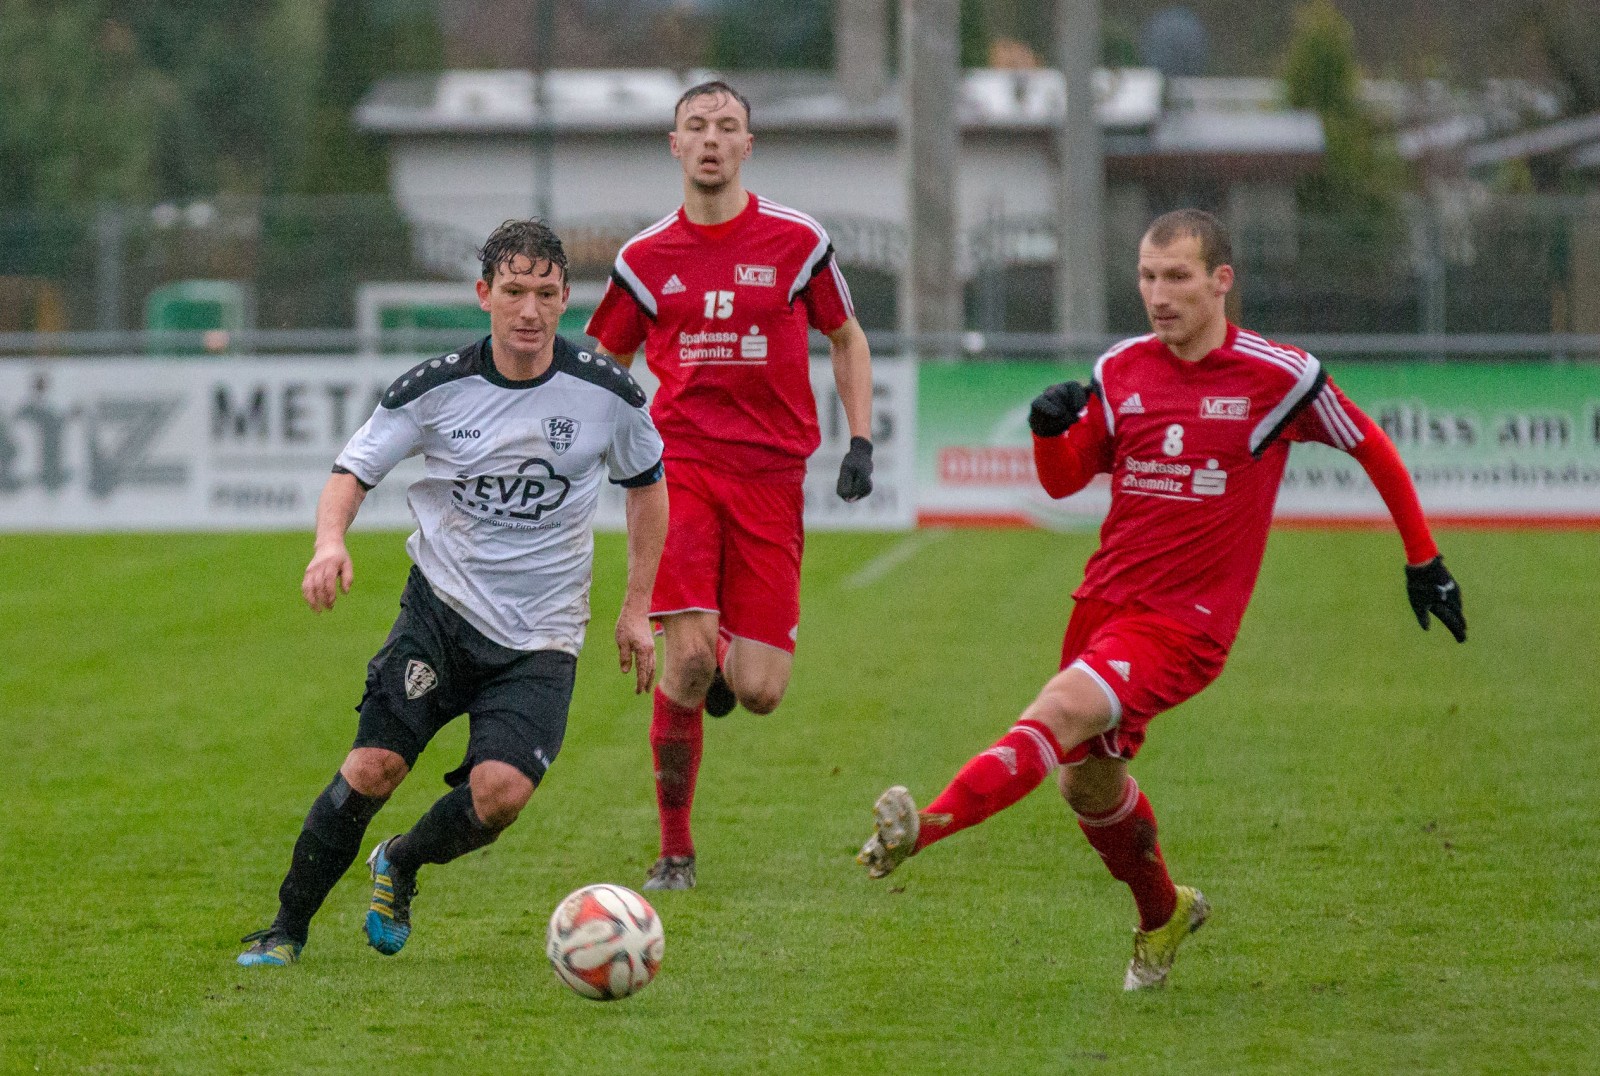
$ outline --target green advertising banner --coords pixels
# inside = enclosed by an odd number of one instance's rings
[[[1413,474],[1425,507],[1435,520],[1600,524],[1600,365],[1544,363],[1339,363],[1325,363],[1339,387],[1394,439]],[[1035,480],[1026,414],[1031,397],[1051,382],[1089,376],[1086,365],[1031,362],[995,362],[924,366],[920,372],[917,469],[920,515],[924,523],[1096,526],[1110,500],[1104,479],[1063,502],[1050,501]],[[1295,446],[1277,505],[1278,518],[1337,522],[1385,519],[1387,511],[1358,464],[1340,451],[1320,445]]]

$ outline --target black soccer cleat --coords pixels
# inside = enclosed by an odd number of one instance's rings
[[[718,666],[711,684],[707,691],[704,704],[705,712],[713,718],[719,718],[729,715],[737,703],[737,698],[724,677],[721,668]]]

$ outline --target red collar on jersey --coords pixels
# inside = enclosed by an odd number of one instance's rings
[[[682,206],[678,208],[678,219],[692,234],[707,241],[716,242],[724,239],[759,212],[759,199],[753,192],[749,192],[746,206],[739,214],[725,222],[713,225],[702,225],[689,220]]]

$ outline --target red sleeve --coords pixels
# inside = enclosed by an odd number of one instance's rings
[[[1044,489],[1054,499],[1064,498],[1084,488],[1097,473],[1108,472],[1112,469],[1112,441],[1105,423],[1104,410],[1092,395],[1082,416],[1065,434],[1054,437],[1033,437],[1034,456],[1037,474]]]
[[[1327,379],[1308,405],[1304,405],[1285,430],[1283,436],[1291,442],[1316,442],[1351,452],[1363,438],[1365,432],[1354,416],[1359,416],[1369,426],[1373,425],[1331,380]]]
[[[1291,423],[1285,434],[1293,441],[1313,441],[1333,446],[1346,452],[1361,465],[1384,501],[1402,538],[1408,564],[1421,564],[1438,555],[1438,549],[1432,537],[1408,469],[1391,439],[1329,379],[1316,398]]]
[[[826,255],[812,279],[801,291],[799,296],[805,305],[809,324],[824,334],[832,333],[855,315],[848,286],[831,252]]]
[[[609,280],[600,302],[586,326],[585,333],[598,341],[605,350],[614,355],[628,355],[636,352],[646,339],[649,327],[649,319],[636,300],[613,280]]]

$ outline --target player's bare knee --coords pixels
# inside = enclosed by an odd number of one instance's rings
[[[390,796],[409,772],[409,768],[402,756],[395,752],[379,748],[356,748],[351,751],[339,770],[351,788],[364,796],[379,798]]]
[[[1067,751],[1109,728],[1109,719],[1103,715],[1075,707],[1069,701],[1052,694],[1043,694],[1021,714],[1022,718],[1034,720],[1044,724],[1055,736],[1061,748]]]
[[[668,665],[665,678],[686,695],[702,698],[711,685],[717,666],[714,646],[705,646],[690,644],[668,651]]]
[[[735,694],[741,706],[753,714],[764,715],[772,713],[780,704],[784,695],[784,685],[761,684],[745,689],[735,687]]]
[[[473,807],[480,821],[489,828],[504,829],[513,823],[529,800],[534,790],[533,782],[509,763],[483,762],[473,768],[470,777]]]
[[[1052,731],[1063,750],[1068,750],[1110,728],[1113,722],[1111,706],[1102,689],[1085,674],[1075,669],[1070,668],[1059,673],[1049,681],[1023,713],[1021,717],[1041,722]]]
[[[1058,774],[1058,781],[1062,794],[1070,808],[1078,814],[1101,814],[1114,808],[1121,801],[1127,778],[1126,763],[1104,759],[1091,755],[1080,764],[1062,767]]]
[[[1068,805],[1075,813],[1092,815],[1102,813],[1116,806],[1120,798],[1120,787],[1117,795],[1107,795],[1105,788],[1094,782],[1077,780],[1079,767],[1062,767],[1059,782],[1062,793]]]

